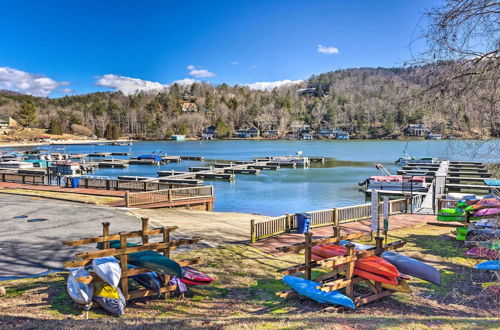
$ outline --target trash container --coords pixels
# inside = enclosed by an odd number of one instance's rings
[[[77,177],[73,177],[71,178],[70,179],[71,183],[71,187],[74,188],[78,188],[79,186],[79,178]]]
[[[303,234],[309,231],[310,231],[312,219],[312,217],[310,214],[306,213],[298,213],[296,214],[297,218],[298,232]]]

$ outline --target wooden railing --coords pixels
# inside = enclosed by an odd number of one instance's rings
[[[213,190],[213,186],[199,186],[195,187],[177,188],[143,192],[131,193],[127,192],[125,198],[127,207],[149,204],[152,204],[166,202],[171,202],[183,200],[192,200],[206,198],[213,198],[214,195]]]
[[[120,180],[112,179],[81,177],[79,183],[79,187],[86,188],[114,190],[141,191],[153,191],[177,188],[192,187],[197,186],[190,184],[179,184],[158,182],[144,181]],[[65,186],[70,187],[70,180],[66,180]]]
[[[8,173],[1,173],[0,176],[0,180],[4,182],[11,182],[22,183],[27,184],[42,185],[46,183],[46,175],[42,174],[28,174]]]
[[[351,222],[371,218],[371,203],[367,203],[359,205],[306,212],[311,215],[311,228],[316,228],[320,227],[337,225],[343,223]],[[297,214],[288,214],[257,223],[255,220],[251,220],[251,242],[253,243],[257,240],[266,238],[288,232],[298,229],[297,218]],[[409,199],[398,199],[389,201],[389,214],[407,213]]]
[[[438,202],[438,210],[445,208],[455,208],[458,202],[457,200],[439,199]]]

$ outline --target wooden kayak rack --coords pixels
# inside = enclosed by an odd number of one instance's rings
[[[375,247],[365,250],[355,251],[355,245],[350,243],[344,245],[348,252],[343,256],[337,256],[317,261],[312,261],[312,247],[323,244],[331,244],[338,243],[343,240],[351,240],[358,239],[369,234],[363,232],[351,233],[340,237],[340,226],[334,227],[334,235],[330,237],[326,237],[313,240],[311,231],[304,234],[305,242],[277,248],[278,251],[286,253],[291,252],[298,252],[304,250],[305,263],[277,270],[283,275],[289,275],[301,272],[305,272],[306,279],[318,282],[317,288],[323,291],[329,292],[341,289],[345,289],[345,295],[352,299],[356,307],[372,302],[395,292],[391,290],[383,288],[381,283],[354,275],[354,268],[356,260],[366,257],[375,255],[380,256],[383,252],[388,251],[395,250],[404,246],[406,242],[398,241],[383,245],[384,237],[375,237],[376,244]],[[321,267],[330,269],[328,272],[312,279],[311,274],[312,269]],[[280,291],[276,293],[279,297],[286,298],[298,295],[293,289]],[[355,284],[366,283],[371,292],[365,294],[357,292]],[[335,310],[341,310],[344,308],[339,308]]]
[[[64,263],[65,268],[81,267],[91,264],[92,260],[98,258],[112,256],[116,257],[120,262],[122,271],[120,283],[121,290],[126,300],[134,299],[158,294],[152,290],[144,289],[129,291],[129,277],[152,271],[144,268],[128,268],[128,254],[150,250],[160,252],[165,256],[170,258],[170,252],[181,246],[195,244],[201,241],[201,237],[195,237],[188,239],[170,240],[170,233],[179,228],[176,226],[168,226],[151,229],[149,229],[149,218],[142,217],[142,230],[127,232],[121,232],[117,234],[110,235],[110,222],[102,222],[102,228],[103,232],[102,236],[83,238],[78,240],[64,241],[62,243],[69,246],[78,246],[99,243],[103,243],[103,250],[75,253],[76,260],[71,260]],[[177,289],[177,285],[170,285],[171,276],[165,275],[164,284],[161,290],[166,300],[170,297],[170,293]],[[196,264],[200,262],[201,258],[186,259],[177,261],[180,266],[184,266]],[[132,246],[127,246],[127,239],[139,237],[142,239],[142,245]],[[155,243],[149,243],[149,236],[162,235],[162,241]],[[110,242],[114,240],[120,240],[120,248],[110,248]],[[94,276],[91,280],[95,282],[102,281],[98,276]]]

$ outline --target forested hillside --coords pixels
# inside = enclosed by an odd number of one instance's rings
[[[23,102],[30,101],[36,106],[37,127],[48,128],[58,122],[64,131],[78,130],[102,136],[108,124],[113,122],[124,134],[139,138],[166,138],[172,134],[185,134],[192,137],[199,135],[204,126],[216,125],[220,135],[230,136],[237,128],[255,126],[262,130],[277,129],[281,134],[286,133],[292,123],[310,124],[313,129],[328,128],[341,128],[360,138],[396,136],[401,134],[403,128],[410,123],[424,123],[436,133],[453,134],[466,137],[499,137],[500,125],[498,104],[499,92],[496,79],[492,79],[466,93],[460,91],[461,81],[455,82],[455,90],[429,89],[437,69],[433,66],[406,68],[367,68],[340,70],[314,76],[300,84],[267,91],[252,90],[246,86],[211,85],[203,82],[185,86],[175,84],[164,90],[154,93],[139,92],[133,95],[125,95],[120,92],[102,92],[52,99],[0,91],[0,114],[10,114],[14,116]],[[310,93],[299,93],[302,88],[316,88]]]

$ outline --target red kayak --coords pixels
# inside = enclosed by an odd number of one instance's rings
[[[347,250],[345,247],[336,245],[331,245],[323,244],[325,245],[320,245],[312,247],[311,252],[317,256],[323,257],[323,259],[325,258],[329,258],[337,256],[342,256],[346,254]]]
[[[211,283],[214,279],[208,276],[202,272],[188,266],[184,266],[183,268],[182,266],[183,277],[181,280],[183,283],[193,285],[206,285]]]
[[[381,275],[390,278],[396,278],[400,277],[400,274],[396,267],[384,259],[380,257],[376,256],[370,256],[357,260],[355,264],[355,268],[368,272]]]
[[[397,278],[393,277],[388,277],[378,274],[373,273],[363,270],[356,268],[354,268],[354,274],[360,277],[378,282],[395,285],[399,284],[398,283]]]

